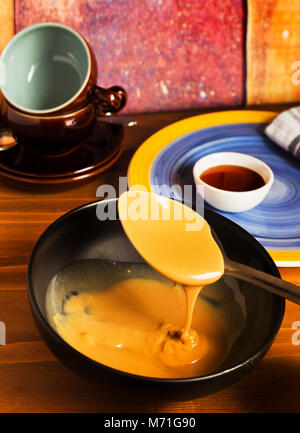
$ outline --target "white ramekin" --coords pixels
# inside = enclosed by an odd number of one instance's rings
[[[196,162],[193,168],[193,174],[195,183],[199,194],[203,197],[206,202],[217,209],[228,212],[242,212],[253,208],[263,201],[270,190],[274,180],[274,175],[270,167],[259,159],[246,154],[235,152],[220,152],[207,155]],[[260,174],[265,181],[265,185],[257,189],[249,191],[241,192],[227,191],[213,187],[202,181],[200,177],[203,172],[208,169],[220,165],[234,165],[248,168]]]

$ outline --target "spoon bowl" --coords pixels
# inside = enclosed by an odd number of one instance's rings
[[[224,263],[222,254],[211,234],[209,224],[199,214],[180,202],[157,194],[134,190],[122,193],[118,201],[118,209],[120,220],[129,239],[138,252],[151,266],[171,280],[186,286],[200,286],[211,284],[221,278],[224,272]],[[137,214],[136,210],[140,208],[141,212]]]

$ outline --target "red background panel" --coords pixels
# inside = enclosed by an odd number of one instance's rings
[[[239,105],[243,103],[243,86],[244,4],[243,0],[69,0],[15,0],[15,15],[16,31],[34,23],[48,21],[60,22],[70,26],[81,33],[89,42],[93,48],[97,57],[99,73],[98,82],[101,86],[121,85],[128,91],[129,97],[126,112],[138,112],[161,111],[191,108]]]

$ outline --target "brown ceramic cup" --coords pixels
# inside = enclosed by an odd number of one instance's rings
[[[52,147],[56,150],[63,144],[73,145],[85,138],[89,133],[95,122],[97,116],[103,116],[120,111],[125,106],[127,98],[126,91],[117,85],[106,89],[96,86],[97,76],[97,64],[92,50],[86,41],[79,34],[69,27],[56,23],[43,23],[28,27],[15,35],[3,50],[0,60],[0,98],[1,118],[6,126],[0,129],[0,150],[8,149],[17,143],[19,136],[26,143],[41,146]]]

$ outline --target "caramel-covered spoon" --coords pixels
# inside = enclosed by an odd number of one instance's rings
[[[287,299],[300,305],[300,287],[276,277],[248,266],[230,260],[226,254],[221,242],[215,233],[204,219],[195,211],[179,202],[156,194],[138,191],[127,191],[120,196],[118,205],[120,220],[128,237],[137,250],[146,261],[158,271],[172,280],[187,286],[201,286],[211,284],[225,274],[246,281]],[[138,207],[145,211],[144,215],[136,213]],[[156,206],[157,215],[150,214]]]

